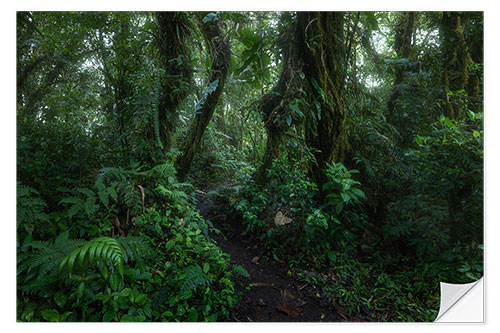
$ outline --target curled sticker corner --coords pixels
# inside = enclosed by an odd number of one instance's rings
[[[481,278],[474,282],[466,284],[452,284],[441,282],[440,285],[441,292],[439,312],[434,322],[459,323],[480,323],[484,322],[484,285],[483,278]]]

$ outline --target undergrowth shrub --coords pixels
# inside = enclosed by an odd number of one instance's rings
[[[61,189],[61,211],[46,214],[47,207],[32,188],[19,185],[18,196],[18,272],[17,312],[19,321],[213,321],[226,318],[237,299],[233,281],[236,276],[248,274],[241,266],[230,266],[229,259],[208,236],[210,231],[217,232],[197,212],[193,206],[194,198],[184,190],[192,188],[177,181],[173,164],[169,162],[146,171],[136,168],[104,168],[99,172],[94,188]],[[122,221],[121,226],[113,223],[113,219]],[[43,226],[50,226],[42,232],[38,229]]]
[[[412,173],[413,184],[408,188],[408,194],[390,204],[387,222],[383,227],[384,235],[387,239],[404,245],[404,249],[411,255],[429,260],[440,260],[444,266],[455,261],[457,255],[451,255],[460,253],[465,258],[465,253],[472,254],[465,263],[481,261],[482,255],[479,250],[482,243],[483,215],[482,205],[483,191],[482,174],[483,162],[482,115],[469,112],[466,120],[452,120],[442,117],[432,125],[432,133],[428,136],[416,136],[417,147],[408,152],[407,156],[415,167]],[[455,270],[452,274],[448,271],[447,278],[453,281],[463,281],[479,275],[470,273],[468,278],[461,272]]]
[[[352,249],[356,246],[354,242],[353,231],[362,230],[365,219],[360,201],[365,196],[358,187],[359,183],[351,178],[351,173],[356,172],[347,170],[343,165],[334,163],[327,165],[325,172],[329,180],[323,189],[328,193],[326,203],[318,204],[316,198],[319,193],[317,185],[310,181],[307,175],[308,166],[311,161],[310,155],[297,149],[283,150],[268,171],[269,182],[263,189],[254,184],[240,188],[240,197],[234,207],[241,213],[248,232],[258,235],[276,259],[285,257],[301,263],[321,267],[335,260],[335,253],[340,247],[341,242],[352,243],[347,249]]]

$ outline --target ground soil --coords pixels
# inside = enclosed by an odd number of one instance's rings
[[[198,195],[198,207],[200,214],[213,223],[215,227],[220,230],[220,234],[212,233],[211,236],[225,253],[229,254],[233,265],[237,264],[243,266],[250,275],[250,279],[242,276],[237,282],[237,291],[242,292],[238,302],[232,311],[228,321],[245,322],[328,322],[351,321],[365,321],[368,319],[361,315],[353,317],[347,317],[341,308],[334,302],[330,302],[325,298],[317,297],[318,291],[304,281],[300,281],[292,274],[288,274],[289,270],[286,264],[278,262],[272,259],[266,259],[265,250],[255,249],[246,236],[242,234],[241,224],[224,222],[218,218],[218,212],[213,209],[214,204],[205,193],[200,191]]]

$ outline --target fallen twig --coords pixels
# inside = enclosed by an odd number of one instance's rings
[[[304,284],[303,286],[299,287],[297,291],[299,292],[305,288],[307,285],[308,287],[308,283]]]
[[[255,283],[251,283],[250,286],[255,287],[269,287],[273,288],[278,291],[280,291],[280,289],[272,285],[264,283],[254,282]]]

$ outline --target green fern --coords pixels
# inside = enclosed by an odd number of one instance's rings
[[[177,183],[176,175],[177,171],[176,170],[173,162],[173,158],[172,161],[161,164],[160,164],[156,166],[150,170],[149,175],[151,178],[156,180],[160,182],[168,182],[168,184],[172,184]]]
[[[170,190],[171,189],[168,189],[162,185],[158,185],[156,189],[159,193],[168,199],[171,203],[185,205],[188,201],[188,197],[186,193],[180,190],[174,188]]]
[[[48,215],[42,211],[48,206],[43,200],[38,197],[39,193],[34,189],[28,186],[25,186],[18,183],[17,188],[17,226],[28,224],[33,225],[40,221],[48,221],[49,219]]]
[[[88,267],[86,264],[92,265],[100,263],[103,263],[108,265],[119,272],[120,275],[123,279],[123,264],[125,260],[124,252],[120,244],[116,239],[109,237],[100,237],[90,241],[83,246],[74,250],[71,254],[67,255],[60,263],[59,270],[61,271],[66,264],[67,266],[69,275],[71,276],[75,263],[76,262],[84,270]]]
[[[139,237],[128,236],[128,237],[119,239],[120,244],[122,248],[125,262],[132,260],[136,262],[140,270],[143,271],[145,270],[145,264],[142,258],[152,256],[153,252],[151,248],[147,242],[143,239]]]
[[[39,275],[44,275],[50,272],[55,272],[55,270],[63,258],[77,248],[85,243],[85,241],[77,239],[75,240],[69,239],[69,235],[68,231],[65,231],[56,238],[53,243],[46,241],[32,241],[26,244],[25,247],[30,247],[33,249],[38,251],[31,255],[29,260],[27,260],[17,268],[19,273],[25,270],[23,269],[33,270],[38,269]]]
[[[109,167],[101,169],[95,183],[100,202],[108,207],[110,199],[131,210],[140,208],[142,205],[142,198],[141,193],[137,188],[137,184],[134,178],[145,175],[139,169],[133,168],[130,170],[126,170],[120,167]]]
[[[72,196],[65,197],[59,201],[59,204],[67,204],[68,206],[67,215],[71,218],[80,212],[86,213],[89,218],[93,217],[99,209],[99,205],[97,202],[97,197],[94,191],[90,189],[86,188],[76,188],[70,192],[74,195]],[[82,194],[86,197],[82,198],[77,195],[82,195]]]
[[[104,183],[110,183],[113,181],[123,181],[127,179],[129,175],[127,171],[120,167],[106,167],[99,170],[99,175],[98,173],[97,179],[103,182]]]
[[[68,231],[65,231],[56,238],[53,243],[48,241],[35,241],[27,242],[22,248],[27,249],[31,248],[32,251],[25,253],[18,253],[18,267],[17,272],[18,276],[24,276],[24,282],[20,289],[22,292],[29,293],[39,292],[48,282],[53,282],[54,278],[57,274],[57,268],[62,260],[73,251],[84,244],[85,240],[73,239],[69,239]]]
[[[19,291],[24,295],[35,295],[40,294],[44,291],[48,289],[47,286],[54,284],[58,282],[58,277],[55,275],[40,275],[32,274],[27,277],[22,285],[18,284]]]
[[[237,264],[232,266],[232,273],[236,275],[245,276],[243,277],[251,278],[250,274],[247,271],[243,266]]]
[[[184,272],[185,273],[185,277],[181,285],[180,292],[181,295],[185,295],[195,291],[199,286],[205,286],[210,284],[210,280],[209,276],[204,273],[203,272],[199,265],[195,264],[187,267]]]

